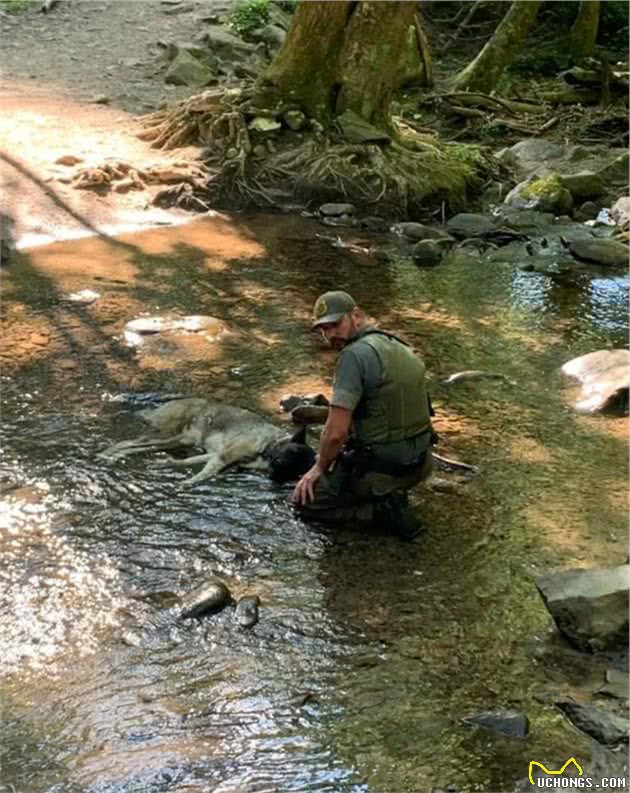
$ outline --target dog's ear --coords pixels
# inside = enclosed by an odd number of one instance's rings
[[[306,444],[306,425],[302,425],[294,434],[289,441],[293,443]]]

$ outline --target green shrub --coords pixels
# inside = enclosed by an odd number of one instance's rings
[[[231,28],[240,35],[245,34],[265,25],[269,18],[269,0],[243,0],[243,2],[238,3],[230,15],[228,25]]]

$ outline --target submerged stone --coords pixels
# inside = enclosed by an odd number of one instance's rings
[[[240,627],[247,628],[253,627],[258,622],[259,616],[259,608],[260,602],[258,596],[247,596],[239,599],[236,609],[235,618]]]
[[[517,711],[507,709],[503,710],[487,711],[462,719],[462,722],[470,726],[479,726],[507,736],[521,738],[526,737],[529,731],[529,720],[526,715]]]
[[[199,617],[210,612],[215,612],[227,605],[231,598],[229,589],[222,581],[215,579],[203,584],[188,592],[182,599],[180,604],[181,608],[180,616],[184,619]]]
[[[613,239],[589,239],[587,240],[577,240],[569,244],[569,249],[574,256],[585,261],[604,265],[617,266],[628,266],[628,246],[623,243]]]

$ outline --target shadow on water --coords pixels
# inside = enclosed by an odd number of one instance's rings
[[[242,216],[126,237],[122,247],[102,240],[78,241],[25,252],[4,280],[5,320],[2,481],[7,522],[2,620],[10,629],[4,652],[2,781],[24,791],[264,790],[417,791],[454,782],[460,790],[511,790],[535,757],[551,767],[573,755],[588,768],[590,746],[537,697],[543,689],[577,694],[601,670],[549,639],[549,620],[535,591],[533,576],[552,568],[620,562],[625,553],[627,459],[619,420],[574,415],[554,374],[561,363],[586,351],[625,343],[625,284],[598,278],[562,287],[532,273],[530,283],[507,267],[457,259],[428,272],[404,262],[385,266],[316,237],[322,227],[297,218]],[[321,290],[347,288],[383,326],[410,339],[428,363],[444,452],[481,465],[481,474],[454,494],[418,493],[427,532],[418,543],[403,546],[389,537],[318,531],[293,518],[286,491],[253,474],[230,474],[186,491],[178,486],[186,474],[166,471],[141,458],[113,465],[95,457],[113,439],[138,434],[139,422],[127,405],[109,398],[127,391],[203,394],[270,411],[284,391],[320,390],[329,384],[334,359],[305,331],[312,303]],[[127,349],[119,339],[124,323],[138,315],[167,313],[216,315],[232,331],[216,343],[192,348],[173,340],[148,354]],[[258,594],[262,620],[250,633],[237,628],[232,607],[203,621],[180,621],[175,605],[178,595],[210,574],[220,574],[235,595]],[[496,738],[461,726],[460,717],[492,707],[513,707],[529,714],[533,729],[525,743]],[[502,372],[518,384],[439,386],[439,377],[462,368]],[[88,307],[66,303],[66,292],[96,285],[103,297]]]

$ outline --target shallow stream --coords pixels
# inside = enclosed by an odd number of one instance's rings
[[[627,344],[628,279],[602,271],[561,282],[500,263],[458,258],[426,271],[404,262],[384,265],[362,254],[331,246],[329,231],[313,221],[292,217],[234,215],[112,239],[91,238],[25,250],[3,277],[2,417],[0,622],[2,638],[0,757],[4,790],[25,793],[265,792],[312,791],[399,793],[456,785],[459,791],[512,791],[533,758],[554,769],[573,756],[588,769],[591,746],[544,700],[548,691],[583,697],[600,683],[606,664],[574,652],[556,637],[532,579],[549,569],[621,563],[626,555],[626,419],[576,415],[557,370],[562,363],[588,351]],[[321,290],[345,287],[383,327],[411,340],[428,365],[443,453],[480,466],[479,476],[451,492],[418,491],[417,504],[429,531],[411,546],[386,536],[312,528],[293,517],[284,489],[253,473],[230,473],[187,490],[178,487],[187,473],[157,468],[145,457],[114,463],[96,459],[104,446],[142,432],[135,409],[164,394],[208,396],[266,412],[281,423],[280,395],[329,390],[334,359],[307,331],[310,307]],[[232,608],[201,620],[178,620],[176,597],[211,574],[221,576],[235,595],[259,595],[261,620],[250,632],[237,627]],[[140,350],[126,347],[121,329],[129,319],[168,314],[217,316],[229,331],[214,341],[198,335],[159,337]],[[461,725],[461,717],[496,707],[526,712],[532,725],[527,740],[506,739]],[[437,380],[463,368],[499,372],[516,382],[439,386]],[[65,296],[85,288],[101,294],[91,305],[68,302]]]

